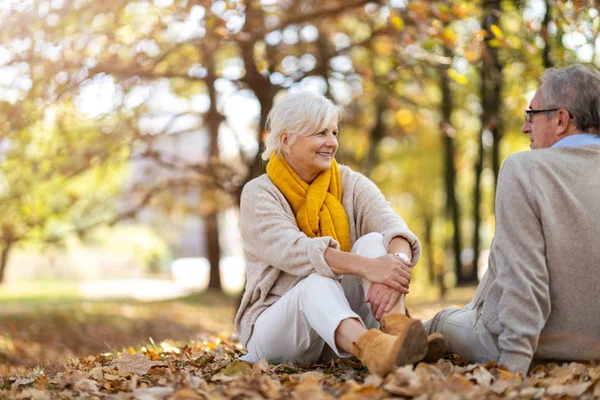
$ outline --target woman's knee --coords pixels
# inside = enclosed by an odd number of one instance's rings
[[[385,246],[383,233],[375,232],[371,232],[361,237],[355,242],[351,252],[357,254],[367,257],[371,258],[375,258],[387,254],[387,250]]]
[[[302,291],[315,291],[326,290],[330,288],[339,286],[339,283],[334,279],[320,275],[315,272],[307,277],[302,281]]]

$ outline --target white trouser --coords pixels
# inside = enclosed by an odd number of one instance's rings
[[[457,354],[467,361],[482,363],[487,363],[493,360],[498,360],[500,355],[497,343],[497,336],[488,331],[484,325],[481,316],[483,301],[491,283],[487,271],[479,285],[472,301],[463,308],[447,308],[440,311],[430,320],[423,323],[428,334],[438,332],[443,335],[446,343],[446,350]]]
[[[248,354],[240,359],[251,362],[257,362],[263,357],[272,362],[290,361],[302,363],[326,362],[335,357],[350,357],[351,355],[338,349],[335,342],[335,332],[340,323],[347,318],[356,318],[363,322],[368,329],[379,328],[379,323],[374,317],[369,304],[364,302],[370,284],[369,280],[353,275],[344,275],[340,281],[322,276],[315,273],[302,280],[260,315],[254,326],[252,335],[247,345]],[[387,254],[382,235],[378,233],[369,233],[355,242],[351,252],[370,258],[374,258]]]

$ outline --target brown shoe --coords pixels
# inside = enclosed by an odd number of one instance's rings
[[[381,330],[387,334],[396,335],[403,331],[405,325],[412,321],[416,321],[421,324],[420,320],[413,319],[402,314],[388,314],[383,317],[381,321]],[[445,352],[445,342],[443,336],[439,333],[435,333],[427,336],[427,345],[428,343],[427,353],[423,359],[424,362],[432,363],[442,358]]]
[[[444,339],[441,333],[436,332],[428,336],[427,340],[428,346],[427,353],[422,361],[429,363],[435,363],[444,356],[446,348]]]
[[[357,341],[353,343],[353,352],[369,370],[373,374],[384,376],[398,366],[417,363],[422,360],[427,351],[427,341],[426,334],[420,322],[417,324],[413,323],[407,324],[401,335],[390,335],[375,329],[371,329],[361,336]]]

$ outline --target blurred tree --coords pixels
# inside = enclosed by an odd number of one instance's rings
[[[374,179],[424,240],[429,279],[443,286],[451,269],[459,281],[475,279],[476,268],[462,271],[463,242],[472,242],[475,255],[488,244],[493,225],[493,188],[500,163],[503,154],[526,146],[518,131],[527,92],[535,88],[542,66],[567,64],[588,55],[596,63],[595,43],[599,22],[592,3],[545,0],[545,11],[539,1],[453,0],[340,1],[178,0],[103,1],[79,0],[75,2],[23,2],[0,7],[0,72],[9,78],[0,79],[0,125],[5,136],[0,145],[3,179],[1,194],[6,200],[5,211],[23,224],[3,222],[0,260],[24,237],[54,241],[50,227],[67,223],[69,229],[83,232],[85,227],[134,215],[141,205],[157,209],[177,220],[200,214],[205,224],[203,241],[211,264],[211,286],[219,287],[219,212],[237,205],[243,184],[262,173],[265,165],[260,158],[267,114],[280,92],[317,89],[346,107],[339,158]],[[56,148],[36,154],[32,142],[42,138]],[[27,198],[49,207],[52,212],[28,212]],[[100,181],[99,190],[89,188],[93,175]],[[488,150],[484,139],[490,131],[494,147]],[[84,192],[71,200],[67,188]],[[42,163],[49,172],[39,173]]]

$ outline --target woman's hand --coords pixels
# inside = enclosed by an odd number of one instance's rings
[[[374,283],[370,286],[365,302],[370,303],[371,309],[373,314],[377,320],[380,320],[384,313],[389,312],[399,300],[401,293],[383,284]]]
[[[377,258],[370,259],[368,264],[361,268],[360,275],[367,279],[372,283],[379,283],[387,286],[402,294],[407,294],[408,292],[411,276],[411,272],[412,264],[398,256],[387,254]]]

